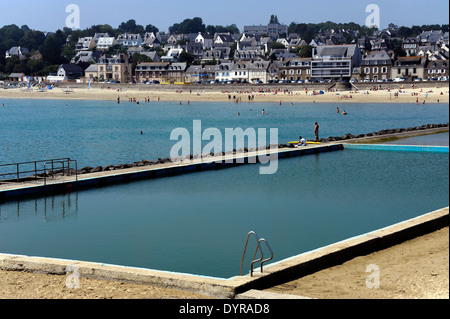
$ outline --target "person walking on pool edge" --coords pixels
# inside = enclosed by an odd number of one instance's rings
[[[319,142],[319,126],[317,122],[315,122],[315,131],[314,129],[315,137],[315,142]]]

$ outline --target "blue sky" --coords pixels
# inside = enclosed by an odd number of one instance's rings
[[[162,31],[167,31],[170,26],[187,18],[201,17],[206,25],[224,25],[236,24],[241,31],[244,25],[252,25],[267,24],[272,14],[277,15],[281,23],[288,25],[292,22],[301,23],[315,23],[328,21],[339,22],[353,22],[363,25],[369,13],[366,13],[366,5],[375,4],[379,6],[381,27],[386,27],[390,23],[407,26],[429,24],[449,24],[449,4],[447,0],[320,0],[313,1],[297,0],[138,0],[117,1],[113,0],[41,0],[39,1],[2,1],[0,16],[0,26],[11,24],[21,26],[25,24],[34,29],[44,31],[55,31],[64,27],[67,16],[66,6],[70,4],[77,4],[80,9],[81,30],[96,24],[109,24],[114,27],[127,20],[134,19],[141,25],[153,24]]]

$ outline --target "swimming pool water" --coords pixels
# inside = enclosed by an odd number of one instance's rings
[[[0,204],[0,252],[90,261],[226,278],[239,275],[241,259],[247,233],[252,230],[268,240],[275,254],[274,262],[427,213],[448,206],[449,180],[449,154],[389,152],[346,150],[330,153],[283,159],[279,161],[279,171],[273,175],[259,175],[258,165],[248,165],[221,170],[196,173],[94,189],[63,195]],[[249,255],[244,264],[244,272],[249,271]],[[247,251],[253,256],[253,246]]]

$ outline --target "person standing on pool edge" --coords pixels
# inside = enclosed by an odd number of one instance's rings
[[[317,122],[315,122],[315,131],[314,129],[315,137],[315,142],[319,142],[319,126]]]

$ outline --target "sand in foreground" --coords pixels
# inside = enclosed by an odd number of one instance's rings
[[[358,257],[343,264],[313,274],[285,284],[274,287],[268,290],[276,293],[297,295],[321,299],[449,299],[449,227],[440,230],[424,236],[416,238],[396,246],[365,256]],[[66,277],[62,276],[6,271],[0,270],[0,299],[200,299],[209,297],[198,294],[163,288],[119,282],[97,280],[82,278],[79,289],[68,289],[65,283]],[[365,280],[371,274],[366,272],[366,267],[371,264],[379,265],[380,271],[380,289],[367,289]]]

